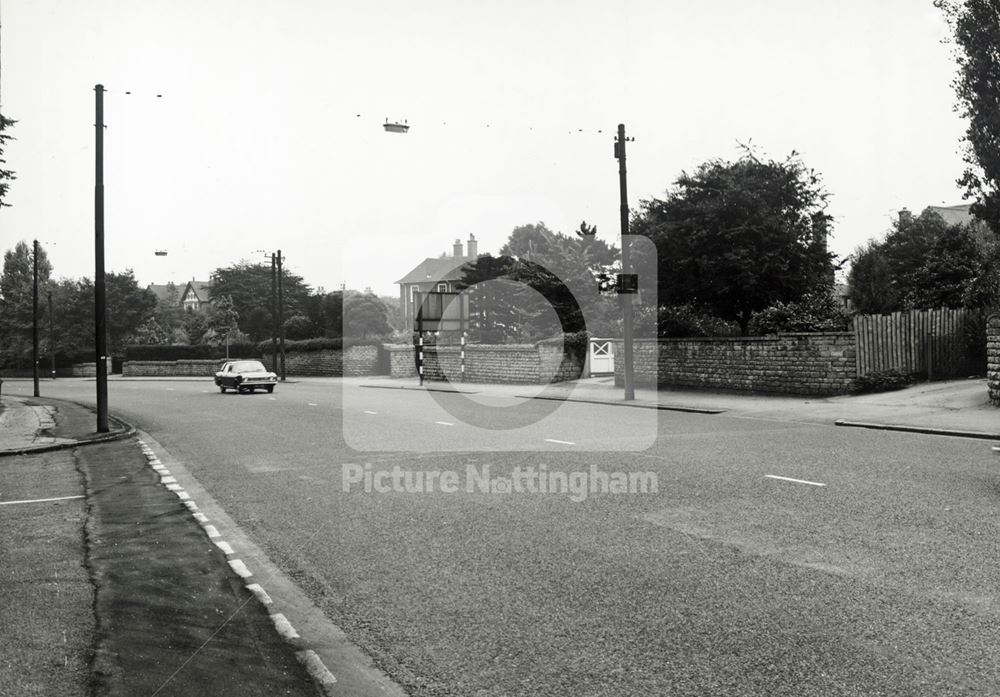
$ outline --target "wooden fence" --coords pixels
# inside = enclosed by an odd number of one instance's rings
[[[929,379],[963,376],[980,371],[975,352],[970,350],[969,332],[981,323],[981,313],[977,310],[943,308],[931,310],[898,312],[885,315],[856,315],[853,321],[857,344],[857,373],[859,377],[882,371],[895,370],[908,374],[919,373],[926,374]]]

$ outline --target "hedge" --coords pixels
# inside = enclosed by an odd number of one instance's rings
[[[325,338],[314,338],[310,339],[285,341],[285,352],[311,352],[325,350],[340,350],[354,346],[380,346],[384,341],[380,339]],[[269,355],[272,351],[271,340],[266,340],[255,345],[260,355]]]
[[[203,344],[194,345],[130,345],[125,348],[124,360],[161,361],[167,361],[199,359],[213,359],[226,357],[226,347]],[[236,343],[229,346],[229,356],[243,358],[256,358],[262,355],[257,345],[250,343]]]

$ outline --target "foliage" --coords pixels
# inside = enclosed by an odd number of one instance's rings
[[[857,248],[851,257],[851,267],[848,276],[848,296],[854,310],[861,314],[880,314],[892,312],[899,306],[891,280],[888,260],[880,243],[872,239]]]
[[[16,123],[14,120],[7,118],[0,114],[0,207],[9,206],[4,200],[9,192],[10,181],[16,179],[14,172],[4,168],[6,161],[3,156],[6,143],[13,138],[6,131]]]
[[[231,336],[234,331],[238,331],[238,314],[234,307],[231,295],[217,295],[213,292],[213,300],[206,313],[206,335],[211,334],[212,340],[216,343],[225,343]],[[205,335],[201,338],[205,340]]]
[[[935,0],[935,5],[943,10],[953,31],[956,47],[954,54],[958,67],[958,73],[953,83],[958,100],[958,112],[968,123],[963,142],[963,158],[968,165],[958,183],[974,201],[970,210],[978,218],[986,222],[994,232],[1000,234],[1000,134],[997,118],[997,105],[1000,101],[1000,53],[996,50],[1000,42],[1000,17],[995,0]]]
[[[584,224],[576,237],[553,232],[540,222],[515,228],[497,257],[483,255],[465,267],[460,287],[470,291],[470,335],[473,341],[485,343],[522,342],[568,332],[610,333],[615,330],[617,310],[615,300],[599,296],[596,292],[598,274],[613,271],[619,250],[590,234],[592,229]]]
[[[186,311],[184,316],[182,329],[188,338],[188,342],[192,344],[198,344],[202,342],[208,330],[208,324],[206,316],[202,312]]]
[[[285,341],[285,352],[311,352],[329,350],[341,350],[353,346],[379,346],[382,342],[377,339],[336,338],[316,338],[294,341]],[[260,342],[256,346],[257,350],[265,354],[271,354],[271,344],[269,340]]]
[[[661,306],[657,312],[657,337],[664,338],[704,337],[739,335],[740,327],[734,322],[721,319],[709,313],[703,312],[689,304],[674,306]]]
[[[33,308],[33,292],[34,274],[31,244],[21,241],[4,254],[3,272],[0,276],[0,334],[3,338],[2,352],[5,359],[9,360],[29,355],[32,346]],[[38,259],[39,315],[43,327],[47,324],[47,304],[45,300],[45,291],[51,272],[51,266],[44,249],[40,245]]]
[[[750,332],[755,335],[773,334],[780,332],[824,332],[847,331],[851,325],[851,313],[845,309],[829,288],[808,293],[799,301],[790,303],[777,302],[753,316],[750,325]]]
[[[130,345],[125,347],[124,354],[124,361],[165,361],[211,359],[225,358],[226,354],[225,346],[204,344],[194,345]],[[245,358],[256,358],[262,355],[257,345],[252,343],[230,343],[229,350],[231,356],[239,356]]]
[[[347,293],[343,301],[343,330],[347,335],[364,339],[388,337],[393,332],[388,322],[388,312],[384,303],[370,291],[366,293]]]
[[[736,321],[745,335],[752,315],[778,301],[792,302],[830,278],[835,266],[826,244],[831,218],[825,211],[827,196],[815,171],[806,168],[794,151],[785,161],[761,160],[748,148],[736,162],[715,159],[700,165],[694,173],[682,173],[664,199],[643,200],[631,227],[634,234],[646,235],[655,243],[658,259],[659,304],[671,306],[690,304],[703,307],[722,319]]]
[[[857,394],[883,392],[903,388],[912,384],[917,376],[913,374],[907,374],[897,370],[888,370],[872,373],[856,378],[852,391]]]
[[[856,250],[849,278],[851,299],[856,311],[862,313],[884,313],[898,310],[964,306],[976,297],[988,292],[989,271],[984,256],[984,246],[974,230],[966,225],[949,225],[934,210],[926,209],[916,218],[904,210],[883,241],[871,241]]]
[[[285,320],[285,333],[286,339],[297,340],[312,338],[315,336],[314,323],[307,317],[303,315],[296,315]]]
[[[155,317],[151,317],[143,323],[129,339],[129,343],[147,345],[166,345],[170,343],[170,336],[166,330],[161,326]]]
[[[991,242],[984,250],[978,275],[967,285],[962,303],[966,307],[1000,310],[1000,238]]]
[[[257,341],[270,337],[273,325],[272,313],[271,270],[270,264],[241,262],[228,267],[217,268],[213,274],[212,299],[227,295],[231,297],[234,309],[238,315],[238,328]],[[305,313],[311,290],[300,277],[283,267],[282,281],[284,313],[285,318]]]

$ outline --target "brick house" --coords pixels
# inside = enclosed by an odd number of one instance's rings
[[[150,284],[146,287],[157,297],[157,301],[162,303],[171,302],[171,299],[187,311],[200,311],[208,308],[211,303],[211,281],[198,281],[193,279],[182,287],[172,283],[164,284]]]
[[[474,235],[470,234],[465,252],[463,254],[463,242],[457,238],[454,243],[451,257],[446,255],[436,258],[427,258],[403,277],[395,282],[400,288],[400,305],[405,325],[409,327],[413,325],[419,294],[430,292],[455,292],[459,281],[463,276],[463,268],[466,264],[474,261],[479,257],[477,240]]]

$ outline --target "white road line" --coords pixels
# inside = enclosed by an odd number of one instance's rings
[[[252,574],[242,561],[238,559],[230,560],[227,562],[234,572],[242,578],[247,578],[253,575]]]
[[[215,541],[216,546],[221,550],[227,555],[231,555],[235,553],[231,546],[227,542],[223,541]]]
[[[84,498],[84,495],[76,495],[72,496],[38,499],[30,500],[22,500],[6,501],[0,502],[0,505],[9,505],[31,503],[49,502]]]
[[[365,410],[364,413],[366,414],[373,415],[377,415],[377,412],[373,411]]]
[[[263,605],[271,605],[273,601],[263,588],[258,584],[255,583],[246,585],[246,588],[252,592],[260,601]]]
[[[203,526],[206,533],[209,538],[213,539],[221,537],[221,536],[217,529],[212,525],[208,524]]]
[[[314,407],[319,405],[315,403],[308,403],[307,402],[308,406],[312,406]]]
[[[310,676],[319,683],[324,686],[324,692],[326,692],[326,688],[337,682],[335,676],[330,672],[317,654],[312,650],[296,651],[296,657],[305,667]]]
[[[571,445],[575,445],[575,442],[546,438],[543,441],[559,444]]]
[[[175,391],[175,388],[166,388],[166,391]]]
[[[268,397],[268,400],[270,401],[274,401],[278,398],[272,397]]]
[[[441,421],[436,421],[435,423],[439,425],[450,426],[454,426],[455,424],[451,422]]]
[[[287,640],[296,639],[300,638],[300,636],[285,616],[280,613],[271,614],[271,618],[279,634]]]
[[[823,487],[828,486],[824,483],[822,483],[805,480],[797,479],[775,475],[766,474],[765,477],[773,479],[791,482],[796,483],[805,484],[814,486]]]

